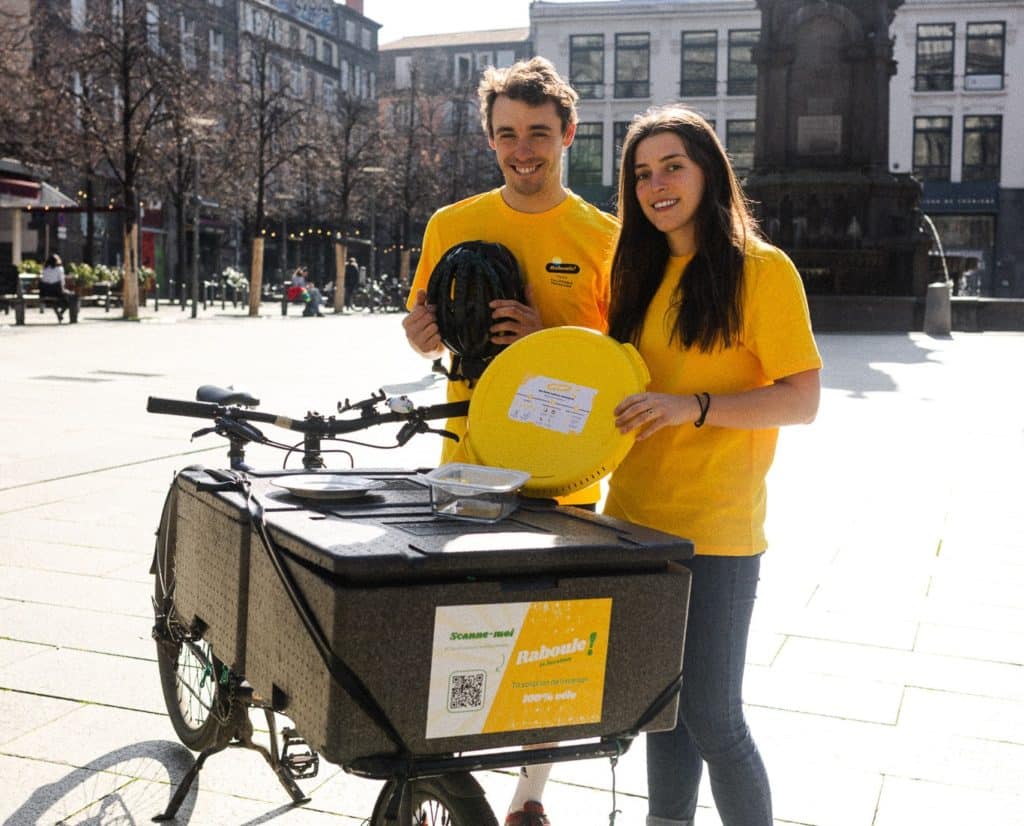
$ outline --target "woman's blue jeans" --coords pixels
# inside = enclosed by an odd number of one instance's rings
[[[648,826],[692,826],[703,764],[707,764],[712,793],[723,826],[772,826],[770,790],[766,771],[746,722],[742,705],[742,685],[748,634],[757,586],[761,557],[725,557],[697,556],[688,565],[693,573],[678,724],[674,730],[646,735],[649,800]]]

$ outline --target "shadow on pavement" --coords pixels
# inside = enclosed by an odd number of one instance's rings
[[[112,823],[125,824],[148,823],[152,817],[165,811],[177,784],[194,761],[191,752],[183,746],[167,741],[146,741],[129,745],[91,760],[88,767],[76,768],[56,781],[38,787],[4,822],[4,826],[23,826],[30,823],[52,823],[61,824],[72,821],[79,826],[95,826]],[[174,822],[178,824],[188,823],[194,810],[198,787],[196,783],[185,798]]]
[[[839,334],[818,335],[818,344],[824,364],[822,372],[822,387],[846,391],[850,397],[859,398],[870,392],[897,392],[900,388],[890,374],[874,365],[883,364],[923,364],[932,361],[936,348],[926,346],[926,342],[917,341],[906,334],[880,334],[876,336],[859,335],[860,340],[867,339],[870,348],[856,349],[849,346],[850,337]]]

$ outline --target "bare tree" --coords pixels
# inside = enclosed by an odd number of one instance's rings
[[[64,105],[62,114],[76,125],[83,141],[100,155],[103,171],[114,177],[121,194],[123,267],[124,271],[123,312],[125,319],[138,318],[138,255],[137,234],[141,178],[144,167],[150,159],[160,126],[168,117],[166,101],[168,91],[178,79],[161,50],[152,48],[145,0],[114,0],[109,4],[90,4],[88,18],[83,22],[62,18],[67,30],[85,29],[42,57],[39,65],[51,87],[61,90]]]
[[[226,129],[239,165],[250,188],[247,200],[251,241],[250,316],[258,316],[263,280],[263,233],[267,212],[268,196],[275,181],[279,181],[278,192],[286,180],[282,175],[290,161],[300,156],[310,144],[306,132],[307,108],[293,75],[293,70],[269,37],[269,16],[263,11],[255,15],[252,31],[246,32],[240,44],[240,63],[236,105],[230,115]]]
[[[326,163],[325,186],[328,197],[327,212],[343,237],[334,244],[335,275],[334,310],[340,312],[344,303],[344,272],[348,254],[347,240],[352,234],[354,209],[361,206],[359,195],[376,195],[366,192],[369,187],[379,185],[375,173],[368,173],[363,170],[377,168],[381,162],[376,103],[372,101],[349,95],[342,95],[337,99],[335,107],[325,113],[323,135]]]

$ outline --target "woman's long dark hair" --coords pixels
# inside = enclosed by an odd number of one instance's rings
[[[637,344],[649,305],[660,285],[669,256],[668,239],[645,218],[636,195],[635,155],[638,144],[647,137],[668,131],[680,136],[690,159],[700,167],[704,176],[704,193],[696,213],[696,251],[676,287],[672,305],[677,311],[671,339],[686,348],[696,346],[707,353],[719,345],[729,347],[737,340],[742,320],[743,270],[747,238],[760,235],[725,151],[709,123],[696,112],[678,105],[657,108],[633,119],[623,144],[619,181],[618,208],[621,230],[613,261],[611,278],[610,335],[618,340]]]

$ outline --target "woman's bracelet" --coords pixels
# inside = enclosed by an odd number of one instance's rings
[[[710,394],[706,392],[694,394],[699,406],[700,412],[699,418],[694,423],[695,428],[699,428],[704,425],[706,417],[711,405],[711,399]]]

